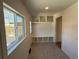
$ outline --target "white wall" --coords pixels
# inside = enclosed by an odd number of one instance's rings
[[[30,47],[32,42],[30,34],[30,24],[29,23],[30,19],[30,15],[26,8],[22,2],[21,0],[4,0],[5,3],[9,5],[17,11],[24,15],[25,17],[26,22],[26,26],[27,34],[26,32],[27,37],[25,39],[13,52],[9,55],[8,54],[8,59],[27,59],[29,50]]]
[[[62,17],[63,15],[62,28],[62,50],[72,59],[79,59],[77,58],[78,56],[77,57],[78,50],[78,22],[77,24],[78,19],[76,18],[78,18],[78,14],[76,13],[78,13],[77,9],[78,11],[77,6],[78,8],[77,3],[75,3],[75,4],[71,6],[65,10],[63,12]]]

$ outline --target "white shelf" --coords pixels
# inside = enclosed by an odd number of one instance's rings
[[[34,23],[54,23],[52,22],[31,22]]]

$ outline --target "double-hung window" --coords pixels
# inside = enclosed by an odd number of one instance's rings
[[[19,12],[18,14],[15,10],[14,12],[14,9],[13,9],[10,7],[11,8],[7,7],[8,6],[4,4],[4,8],[3,6],[4,12],[4,17],[5,27],[6,37],[6,41],[7,45],[6,43],[7,47],[8,53],[9,54],[16,48],[19,43],[20,45],[19,41],[20,42],[24,39],[25,35],[25,31],[26,33],[25,28],[25,21],[24,16],[22,16]]]

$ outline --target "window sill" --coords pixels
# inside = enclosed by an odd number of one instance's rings
[[[8,55],[9,55],[21,44],[26,38],[25,36],[23,39],[16,43],[14,43],[16,44],[10,47],[12,48],[8,49]]]

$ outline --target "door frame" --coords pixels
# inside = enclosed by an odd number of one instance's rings
[[[56,19],[56,44],[60,45],[61,48],[62,44],[62,16],[58,17]],[[58,26],[57,21],[59,18],[61,21],[61,41],[58,41],[57,37],[58,39],[57,33],[58,35],[57,30],[58,30],[57,27]]]

